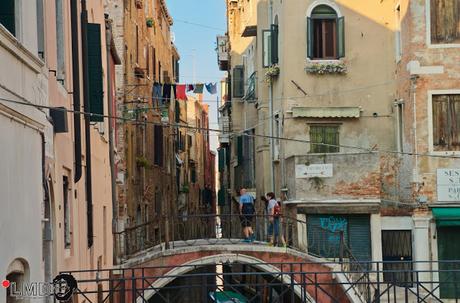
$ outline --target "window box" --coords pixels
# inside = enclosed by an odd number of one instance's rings
[[[305,69],[307,73],[313,74],[317,74],[321,75],[326,74],[346,74],[347,72],[347,68],[344,62],[328,62],[326,63],[314,63],[308,64],[306,68]]]

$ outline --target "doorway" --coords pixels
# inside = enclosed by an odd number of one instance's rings
[[[383,274],[384,281],[398,286],[407,287],[412,287],[413,280],[412,271],[412,235],[411,230],[382,230],[382,246],[383,268],[384,273]]]

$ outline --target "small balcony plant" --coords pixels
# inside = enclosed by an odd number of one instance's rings
[[[308,65],[305,69],[307,73],[313,74],[317,74],[321,75],[326,74],[346,74],[347,72],[347,68],[344,62],[326,62],[324,63],[313,63]]]
[[[146,18],[146,23],[147,27],[152,28],[154,25],[154,19],[150,17]]]
[[[264,77],[264,81],[269,84],[272,80],[273,78],[278,76],[280,72],[280,69],[278,65],[273,65],[269,67],[268,67],[265,73]]]
[[[151,164],[150,161],[143,156],[139,156],[137,157],[136,158],[136,162],[137,166],[141,168],[145,168],[147,169],[151,168]]]

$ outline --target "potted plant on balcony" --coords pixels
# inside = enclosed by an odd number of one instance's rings
[[[267,68],[267,69],[264,76],[264,81],[268,84],[272,82],[272,79],[278,76],[280,72],[280,69],[278,65],[276,64]]]
[[[136,157],[136,163],[139,168],[144,168],[148,169],[151,168],[151,164],[150,161],[143,156],[140,156]]]
[[[147,27],[152,28],[154,25],[154,19],[150,17],[146,18],[146,23]]]

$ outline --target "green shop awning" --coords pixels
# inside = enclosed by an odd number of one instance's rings
[[[438,227],[453,226],[460,226],[460,208],[458,207],[444,207],[442,208],[432,208],[432,212],[435,219]]]

